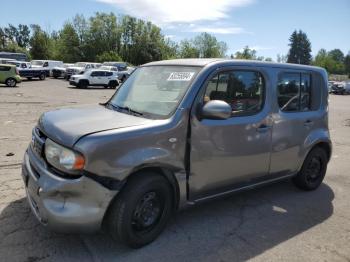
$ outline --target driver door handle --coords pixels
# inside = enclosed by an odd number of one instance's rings
[[[314,122],[310,120],[306,120],[304,123],[304,126],[309,127],[311,127],[314,123]]]
[[[271,129],[271,126],[265,124],[261,124],[257,129],[257,132],[261,133],[266,132]]]

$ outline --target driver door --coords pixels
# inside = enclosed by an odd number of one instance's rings
[[[232,116],[226,120],[202,119],[197,115],[191,116],[191,142],[189,188],[189,194],[191,201],[227,191],[235,187],[239,187],[267,175],[269,171],[272,122],[270,116],[270,107],[266,100],[268,93],[266,78],[261,72],[249,69],[233,69],[220,72],[211,77],[203,87],[202,95],[199,99],[198,109],[211,100],[222,100],[228,103],[232,109]]]

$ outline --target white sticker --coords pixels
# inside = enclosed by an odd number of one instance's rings
[[[190,81],[192,78],[194,74],[194,72],[172,72],[168,78],[167,81]]]

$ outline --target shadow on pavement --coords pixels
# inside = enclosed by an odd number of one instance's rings
[[[107,234],[101,233],[94,235],[64,235],[51,232],[39,224],[31,213],[25,198],[11,203],[4,208],[0,215],[0,252],[2,261],[70,261],[79,259],[83,261],[208,261],[228,260],[233,261],[242,261],[252,258],[277,245],[323,222],[332,215],[334,193],[328,185],[322,184],[318,190],[311,192],[300,191],[287,181],[280,183],[234,195],[202,204],[176,214],[165,230],[155,242],[141,249],[133,250],[114,242]]]

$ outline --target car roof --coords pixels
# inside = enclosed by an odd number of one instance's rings
[[[97,71],[110,72],[114,72],[106,69],[101,69],[97,68],[95,69],[90,69],[89,72]]]
[[[0,64],[0,66],[7,66],[12,67],[16,67],[16,65],[10,64]]]
[[[214,58],[191,58],[189,59],[177,59],[158,61],[152,62],[142,65],[143,66],[169,65],[188,66],[195,66],[204,67],[211,64],[222,65],[228,66],[231,65],[251,66],[268,67],[282,68],[291,69],[299,69],[308,70],[312,69],[316,71],[324,71],[324,69],[320,67],[304,65],[285,63],[266,62],[264,61],[236,59]]]

